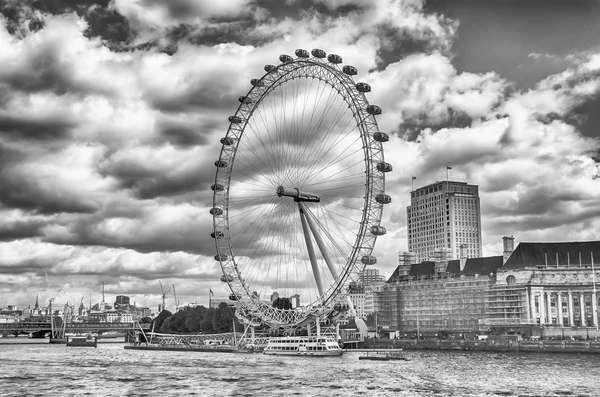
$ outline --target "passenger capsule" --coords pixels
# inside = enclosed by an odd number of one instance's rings
[[[389,172],[393,170],[393,169],[392,165],[386,162],[381,162],[377,164],[377,169],[381,172]]]
[[[239,301],[240,297],[240,295],[236,294],[230,294],[229,299],[233,301]]]
[[[307,50],[302,49],[298,49],[295,51],[295,55],[300,58],[309,58],[310,56],[310,55]]]
[[[277,68],[273,65],[265,65],[264,68],[264,70],[268,73],[276,69]]]
[[[220,139],[221,144],[228,146],[232,145],[235,141],[235,139],[231,137],[224,137]]]
[[[326,54],[325,51],[324,51],[320,49],[313,49],[311,52],[312,55],[317,58],[325,58]]]
[[[349,306],[346,304],[337,302],[334,306],[334,310],[339,311],[345,311],[349,309]]]
[[[343,72],[348,75],[352,76],[357,74],[358,73],[356,68],[353,66],[349,65],[345,65],[342,69]]]
[[[366,109],[367,112],[372,115],[379,115],[382,113],[382,109],[378,106],[374,105],[368,105]]]
[[[227,260],[228,258],[228,256],[224,254],[218,254],[214,256],[215,260],[218,261],[222,262]]]
[[[389,135],[385,133],[381,132],[376,132],[373,134],[373,138],[375,141],[382,142],[388,142],[389,140]]]
[[[363,285],[361,283],[355,282],[351,282],[349,285],[349,289],[355,291],[357,291],[363,289]]]
[[[252,103],[252,99],[245,96],[240,96],[238,99],[240,103],[246,104],[250,104]]]
[[[360,82],[356,84],[356,89],[360,92],[366,93],[371,91],[371,88],[369,84],[361,82]]]
[[[228,120],[229,120],[230,123],[235,124],[239,124],[243,121],[242,120],[239,116],[229,116]]]
[[[282,63],[286,63],[294,61],[292,60],[294,59],[290,56],[285,54],[281,54],[283,55],[280,55],[279,59]]]
[[[219,216],[223,214],[223,210],[221,208],[217,207],[214,207],[209,210],[210,214],[215,216]]]
[[[219,192],[224,190],[224,186],[220,184],[214,184],[210,186],[213,191],[215,191]]]
[[[260,79],[258,79],[254,78],[256,79],[251,79],[251,83],[253,86],[257,86],[261,87],[265,85],[264,84]]]
[[[376,202],[380,203],[381,204],[387,204],[391,203],[392,199],[389,195],[385,194],[381,193],[383,194],[377,194],[375,197]]]
[[[232,282],[234,279],[235,278],[231,275],[227,275],[223,274],[222,276],[221,274],[220,280],[223,282]]]
[[[377,263],[377,259],[375,256],[371,255],[366,255],[361,258],[361,262],[366,265],[373,265]]]
[[[215,239],[220,239],[224,237],[224,233],[220,231],[215,231],[217,232],[211,232],[211,237]]]
[[[222,160],[218,160],[214,162],[214,163],[216,167],[221,168],[227,167],[228,163]]]
[[[386,234],[386,230],[384,227],[380,226],[372,226],[370,229],[371,234],[378,236],[384,235]]]
[[[339,64],[342,63],[342,59],[341,56],[334,54],[330,54],[327,56],[327,60],[331,63],[335,64]]]

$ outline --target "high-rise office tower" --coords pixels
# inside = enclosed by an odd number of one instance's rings
[[[463,246],[463,253],[468,257],[482,257],[481,222],[480,203],[477,185],[470,185],[464,182],[444,181],[440,181],[417,189],[411,192],[411,205],[407,208],[408,230],[408,251],[416,253],[418,262],[435,258],[449,257],[453,259],[459,259],[461,254],[461,246]]]

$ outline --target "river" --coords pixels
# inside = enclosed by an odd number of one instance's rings
[[[358,360],[360,353],[346,353],[340,357],[321,358],[309,357],[278,357],[255,354],[149,351],[124,350],[123,344],[100,343],[97,348],[79,348],[45,344],[0,344],[0,396],[290,396],[501,396],[505,397],[518,396],[600,396],[600,356],[592,355],[561,354],[464,352],[440,351],[410,351],[403,353],[412,361],[395,361],[383,362]]]

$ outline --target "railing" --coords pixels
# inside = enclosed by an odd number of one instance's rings
[[[97,330],[101,331],[106,330],[132,330],[141,328],[145,330],[150,330],[150,324],[124,323],[67,323],[64,329],[73,331],[77,330],[86,331]],[[4,331],[9,332],[21,332],[34,331],[51,330],[52,327],[50,322],[16,322],[12,323],[0,323],[0,332]],[[57,326],[62,327],[62,324]]]
[[[493,319],[487,318],[489,319],[479,319],[478,322],[479,325],[534,325],[537,323],[533,320],[514,318],[505,318]]]

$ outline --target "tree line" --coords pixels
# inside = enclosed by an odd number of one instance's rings
[[[164,309],[151,323],[151,328],[154,332],[171,333],[197,333],[201,332],[206,333],[233,332],[233,328],[235,308],[228,305],[224,301],[216,308],[207,308],[201,305],[194,307],[186,307],[174,313]],[[243,331],[243,327],[235,319],[236,331]]]

